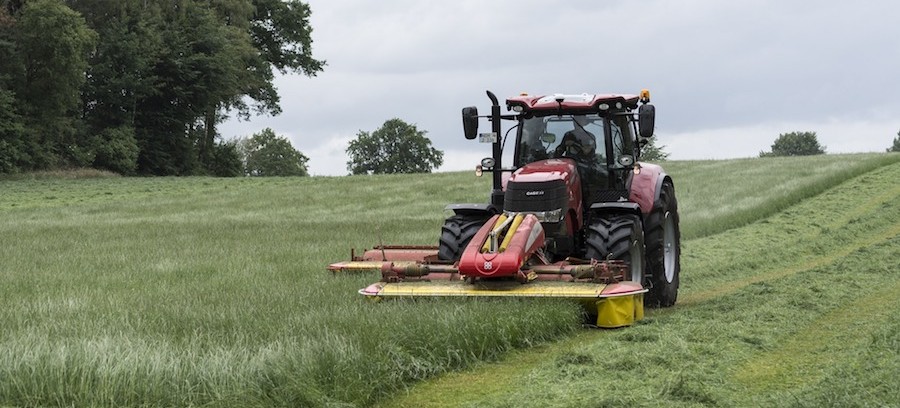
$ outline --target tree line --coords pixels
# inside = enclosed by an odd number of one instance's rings
[[[771,147],[771,151],[760,151],[759,157],[791,156],[800,156],[826,154],[825,147],[820,144],[817,138],[816,132],[805,131],[801,132],[798,131],[781,134],[774,142]],[[896,139],[894,138],[892,146],[886,149],[887,152],[900,152],[900,131],[898,131]]]
[[[888,152],[900,152],[900,131],[898,131],[897,136],[898,137],[894,138],[891,147],[890,147],[885,150]]]
[[[153,175],[233,174],[241,156],[236,143],[225,143],[217,133],[216,126],[232,114],[247,119],[253,114],[280,114],[279,97],[273,85],[274,71],[315,76],[326,64],[312,56],[308,5],[296,0],[0,0],[0,173],[67,167],[94,167],[124,174]]]

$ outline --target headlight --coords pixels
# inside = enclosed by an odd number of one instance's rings
[[[541,212],[529,212],[537,217],[540,222],[552,222],[550,223],[560,222],[563,218],[564,214],[562,209],[558,209],[554,210]]]

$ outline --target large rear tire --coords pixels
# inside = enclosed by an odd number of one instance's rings
[[[680,279],[680,239],[679,218],[674,188],[670,181],[665,181],[662,186],[659,199],[655,204],[645,223],[645,233],[647,249],[648,279],[650,283],[650,288],[645,300],[646,305],[652,307],[670,307],[676,303]]]
[[[439,242],[439,247],[438,256],[440,260],[452,262],[458,261],[466,247],[473,237],[490,217],[487,215],[455,215],[445,220]]]
[[[623,260],[630,264],[631,275],[628,280],[637,283],[642,283],[645,267],[645,253],[644,238],[641,219],[637,215],[625,214],[611,214],[602,217],[588,226],[585,241],[586,247],[585,258],[597,260]]]

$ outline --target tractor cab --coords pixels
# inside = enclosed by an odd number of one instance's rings
[[[494,144],[492,157],[484,160],[478,171],[494,172],[494,188],[491,203],[499,208],[503,206],[503,184],[499,173],[515,171],[536,162],[551,159],[569,159],[575,163],[587,188],[585,197],[586,205],[604,201],[618,201],[629,186],[630,174],[640,153],[641,144],[652,136],[656,110],[649,103],[649,91],[643,90],[640,95],[592,94],[532,96],[526,94],[506,99],[506,108],[515,114],[502,115],[497,97],[487,92],[493,103],[491,115],[487,116],[492,121],[492,133],[480,135]],[[505,169],[501,164],[503,141],[500,137],[502,120],[516,121],[516,140],[513,167]],[[463,108],[463,121],[466,138],[473,139],[477,137],[478,113],[475,107]]]
[[[629,203],[630,189],[639,143],[636,137],[638,117],[632,111],[637,108],[641,98],[637,96],[603,95],[557,95],[533,96],[523,95],[507,99],[507,109],[518,114],[496,118],[516,121],[516,140],[512,168],[502,169],[495,165],[490,171],[508,171],[512,173],[501,187],[503,200],[493,200],[496,208],[504,212],[521,212],[535,214],[540,220],[548,238],[547,251],[555,259],[571,256],[583,256],[580,242],[585,226],[591,222],[592,208],[599,203],[607,208],[621,206],[633,209],[633,203]],[[649,102],[649,94],[644,102]]]
[[[516,148],[513,163],[515,168],[520,169],[536,162],[551,159],[570,159],[576,166],[584,193],[584,204],[589,207],[593,203],[608,199],[601,195],[602,190],[620,192],[628,189],[635,152],[633,127],[624,116],[603,116],[596,113],[586,114],[565,114],[555,113],[547,115],[523,115],[519,120]]]

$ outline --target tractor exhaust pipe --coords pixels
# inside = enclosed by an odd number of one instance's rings
[[[488,90],[486,93],[492,103],[490,120],[492,124],[492,132],[496,137],[493,144],[492,157],[494,160],[494,167],[495,171],[492,172],[493,187],[491,197],[491,203],[501,209],[504,203],[504,194],[502,190],[502,172],[498,170],[503,169],[502,162],[502,139],[501,134],[502,130],[501,117],[501,108],[498,99],[495,94]]]
[[[495,94],[488,90],[486,93],[492,103],[491,112],[490,116],[479,116],[475,106],[464,107],[462,110],[462,119],[465,138],[471,140],[478,137],[478,119],[482,117],[486,117],[492,122],[491,135],[493,140],[492,153],[492,158],[494,162],[491,171],[493,175],[492,180],[493,187],[491,195],[491,203],[495,208],[503,208],[504,196],[502,189],[502,126],[501,122],[503,118],[501,114],[499,101]]]

